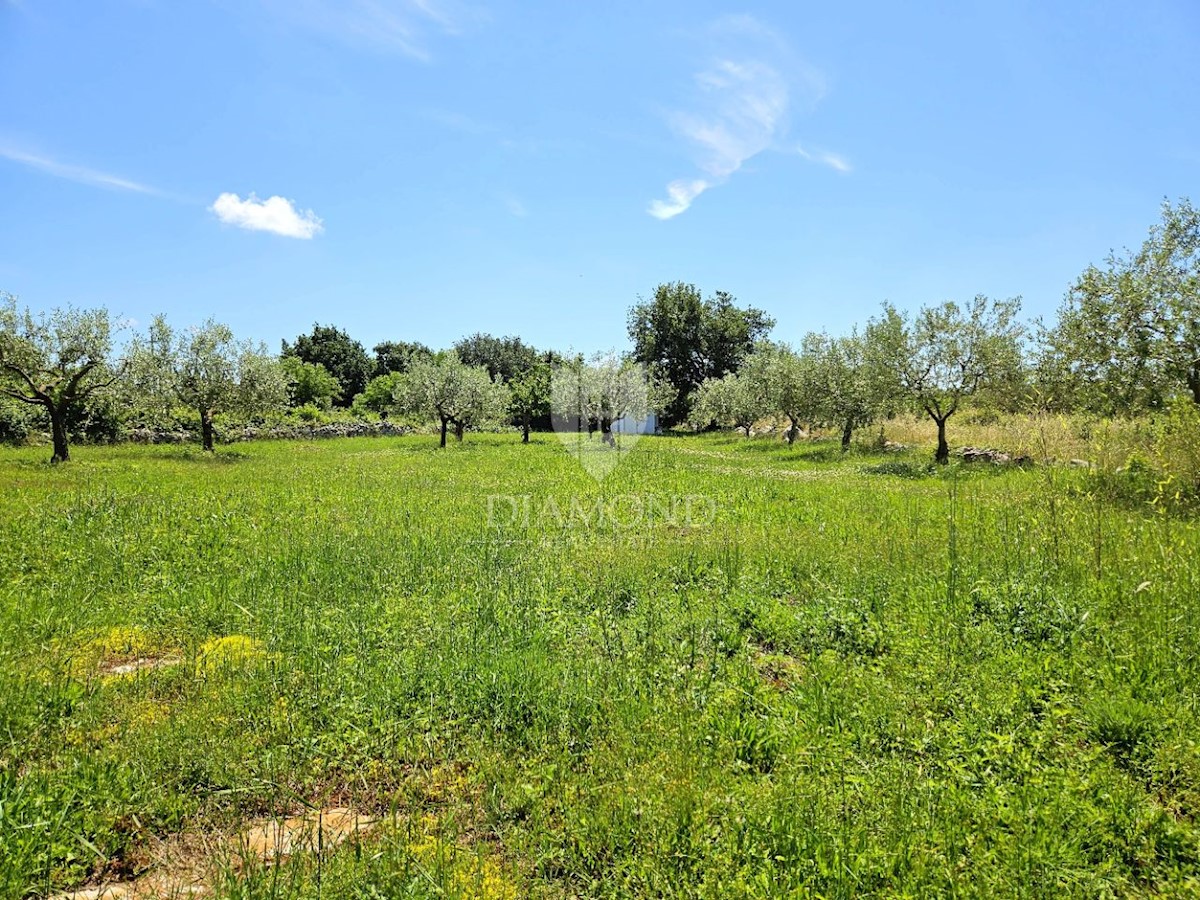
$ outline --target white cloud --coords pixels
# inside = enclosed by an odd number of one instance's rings
[[[749,160],[766,150],[777,149],[787,132],[791,110],[797,106],[813,106],[827,90],[822,75],[796,59],[783,39],[776,33],[748,15],[720,19],[707,30],[716,47],[708,65],[694,75],[695,95],[691,110],[674,112],[667,117],[672,130],[686,141],[704,178],[674,180],[667,186],[668,200],[654,200],[646,211],[660,219],[669,219],[685,211],[703,191],[726,182]],[[803,157],[849,172],[849,165],[837,154],[797,150]]]
[[[276,13],[298,25],[344,42],[402,54],[416,60],[427,62],[433,58],[428,46],[431,36],[437,34],[458,35],[464,23],[478,17],[478,13],[456,0],[263,0]]]
[[[702,114],[679,113],[674,116],[674,129],[702,149],[701,168],[715,178],[724,179],[736,172],[745,161],[770,147],[786,116],[789,96],[787,84],[779,71],[764,62],[720,59],[711,68],[696,75],[696,82],[709,98],[709,108]]]
[[[121,190],[159,196],[163,196],[161,192],[151,187],[122,177],[81,166],[63,163],[46,157],[26,152],[0,143],[0,157],[48,174],[90,186]]]
[[[692,201],[711,186],[710,182],[700,179],[691,181],[681,180],[672,181],[667,187],[669,201],[657,200],[652,201],[647,210],[649,214],[661,220],[667,220],[687,210],[690,206]]]
[[[311,210],[298,211],[291,201],[280,196],[272,196],[265,200],[260,200],[251,192],[244,201],[235,193],[226,192],[219,195],[209,208],[224,223],[250,230],[267,231],[284,236],[308,240],[323,230],[322,220]]]

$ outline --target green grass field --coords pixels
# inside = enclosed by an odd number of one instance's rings
[[[0,896],[27,897],[172,871],[225,897],[815,897],[1200,896],[1199,537],[1195,523],[1112,493],[1086,468],[928,468],[928,454],[838,454],[836,446],[720,437],[646,438],[598,484],[548,435],[525,447],[511,437],[482,435],[440,452],[431,437],[237,445],[210,456],[181,448],[80,448],[71,464],[49,468],[44,448],[3,451],[0,466]],[[251,823],[338,807],[374,820],[358,837],[263,861],[236,848]]]

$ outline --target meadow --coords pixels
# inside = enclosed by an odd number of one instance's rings
[[[440,452],[433,437],[420,436],[242,444],[205,454],[188,447],[82,447],[69,464],[50,468],[40,447],[0,453],[0,897],[46,897],[84,885],[133,882],[119,897],[202,890],[218,897],[1009,897],[1200,896],[1199,536],[1192,513],[1151,502],[1136,473],[1066,465],[932,467],[927,446],[897,452],[713,435],[643,438],[605,480],[595,482],[551,436],[475,435]],[[353,811],[349,837],[315,828],[311,848],[248,853],[246,833],[284,817],[340,816]]]

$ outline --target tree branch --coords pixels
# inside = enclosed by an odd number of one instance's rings
[[[4,370],[16,374],[26,382],[37,398],[37,402],[45,404],[50,399],[46,393],[36,385],[29,374],[17,366],[7,362],[1,363],[0,364]]]
[[[99,365],[100,360],[91,360],[83,366],[73,375],[69,379],[66,386],[62,391],[61,398],[69,403],[77,399],[76,395],[76,391],[81,380]]]
[[[34,397],[30,397],[24,394],[8,389],[0,388],[0,394],[31,405],[45,405],[44,401]]]

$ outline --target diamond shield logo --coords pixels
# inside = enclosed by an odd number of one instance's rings
[[[656,419],[652,410],[650,384],[644,367],[610,352],[554,366],[551,375],[551,417],[554,431],[570,453],[597,482],[607,477],[643,434],[655,431]]]

